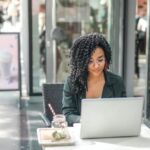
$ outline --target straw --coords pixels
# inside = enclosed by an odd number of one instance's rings
[[[56,114],[51,104],[49,103],[48,105],[50,110],[54,117]]]

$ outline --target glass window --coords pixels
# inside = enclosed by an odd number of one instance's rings
[[[92,32],[98,32],[104,35],[109,42],[113,50],[112,61],[113,59],[111,70],[114,72],[119,74],[119,68],[123,69],[122,68],[122,61],[123,63],[122,56],[122,34],[123,6],[123,1],[103,0],[53,0],[51,1],[47,0],[46,3],[47,3],[46,28],[47,32],[46,33],[47,50],[46,48],[47,56],[47,63],[46,67],[47,71],[46,76],[47,74],[47,81],[52,83],[59,82],[63,82],[69,74],[69,67],[68,65],[70,60],[69,59],[70,48],[75,39],[81,35]]]
[[[45,67],[46,63],[46,59],[45,38],[45,0],[41,0],[37,1],[32,1],[32,84],[33,84],[31,88],[32,88],[33,93],[41,93],[41,89],[42,85],[45,81],[45,75],[46,71]]]
[[[147,62],[146,49],[146,40],[147,24],[148,24],[147,19],[147,0],[141,0],[143,1],[138,0],[136,1],[136,5],[135,26],[135,40],[136,38],[135,45],[135,68],[134,73],[135,71],[134,78],[134,95],[137,96],[143,96],[145,95],[146,85],[146,66]]]
[[[56,41],[56,57],[57,61],[56,66],[56,81],[59,82],[64,82],[69,73],[69,50],[71,46],[73,41],[79,36],[87,33],[94,32],[99,32],[103,34],[107,39],[108,37],[108,27],[110,24],[108,26],[108,20],[109,20],[108,16],[109,10],[110,4],[109,6],[108,0],[81,0],[83,1],[77,0],[73,0],[75,1],[69,0],[56,0],[56,24],[57,28],[55,29],[53,33],[53,37]]]
[[[147,95],[146,99],[147,97],[146,104],[146,118],[149,122],[149,126],[150,124],[150,65],[148,65],[148,71],[147,84]],[[148,62],[150,63],[150,54],[149,56],[148,60],[149,58]]]
[[[20,32],[20,28],[21,30],[20,25],[20,0],[2,0],[4,1],[0,1],[0,32]]]

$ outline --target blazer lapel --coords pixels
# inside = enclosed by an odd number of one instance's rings
[[[110,80],[110,76],[108,72],[106,71],[104,71],[105,80],[105,84],[103,89],[102,98],[110,98],[114,96],[113,89],[113,82],[114,82],[111,78]]]
[[[113,93],[112,88],[110,85],[105,84],[102,95],[102,98],[109,98],[113,97]]]
[[[82,99],[86,98],[85,97],[85,93],[81,95],[77,94],[79,95],[75,95],[77,96],[76,99],[79,110],[78,110],[81,114],[81,105],[82,101],[81,103]]]

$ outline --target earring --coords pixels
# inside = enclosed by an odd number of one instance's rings
[[[107,61],[105,61],[104,71],[105,69],[105,72],[108,68],[109,70],[109,66]]]

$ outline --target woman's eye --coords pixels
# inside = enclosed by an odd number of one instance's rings
[[[90,59],[89,63],[93,63],[92,59],[91,61]]]
[[[99,59],[98,62],[103,62],[105,60],[103,59]]]
[[[90,59],[89,64],[100,63],[104,62],[106,60],[104,58],[100,58],[100,59],[95,60],[91,60]]]

